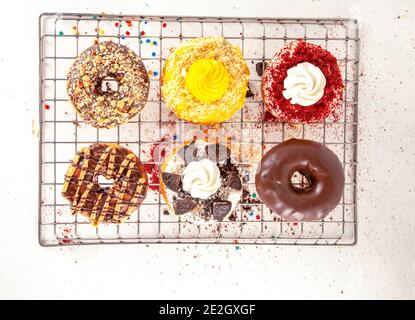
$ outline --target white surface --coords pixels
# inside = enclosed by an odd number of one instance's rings
[[[1,129],[2,144],[0,177],[1,181],[0,242],[0,298],[293,298],[415,298],[415,184],[411,175],[415,169],[415,138],[413,127],[415,120],[415,1],[402,1],[268,1],[264,0],[238,1],[105,1],[105,7],[102,1],[81,1],[14,1],[7,5],[7,12],[1,20],[2,48],[0,55],[1,84],[0,89],[3,113]],[[258,16],[291,17],[358,17],[361,25],[361,61],[359,153],[359,241],[355,247],[243,247],[238,251],[232,246],[125,246],[42,248],[37,244],[37,142],[32,135],[32,119],[36,119],[38,104],[37,18],[40,13],[45,11],[128,13],[136,14]]]

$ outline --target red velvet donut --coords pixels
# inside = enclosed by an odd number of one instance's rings
[[[290,43],[277,52],[273,58],[267,65],[262,78],[262,93],[265,107],[279,122],[308,123],[320,122],[330,115],[335,115],[336,108],[341,104],[344,86],[337,60],[331,53],[319,46],[301,40],[297,40]],[[298,104],[293,104],[283,96],[284,86],[284,81],[287,76],[287,70],[303,62],[307,62],[312,64],[320,69],[326,78],[326,84],[323,97],[313,105],[304,107]]]

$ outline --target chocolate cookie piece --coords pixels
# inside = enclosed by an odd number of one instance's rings
[[[178,192],[181,188],[181,176],[177,174],[165,172],[162,172],[162,180],[165,186],[169,189],[175,192]]]
[[[184,163],[188,163],[190,162],[199,160],[197,152],[198,150],[194,142],[193,142],[188,145],[185,146],[179,150],[178,150],[177,154],[186,162]]]
[[[264,71],[266,67],[266,63],[264,62],[258,62],[256,65],[256,71],[258,75],[258,76],[262,77]]]
[[[254,94],[251,90],[249,86],[250,85],[248,85],[246,93],[246,98],[249,98],[254,96]]]
[[[174,208],[175,212],[177,215],[181,215],[191,211],[196,208],[197,204],[193,200],[186,198],[184,199],[177,199],[174,204]]]
[[[232,207],[232,203],[229,201],[220,201],[216,202],[213,202],[212,207],[212,214],[214,219],[218,221],[222,221],[225,217],[230,211]]]
[[[241,179],[237,172],[233,171],[231,171],[227,176],[225,184],[226,186],[236,190],[241,190],[242,188],[242,184]]]
[[[205,146],[205,151],[208,158],[210,160],[216,163],[222,163],[226,161],[230,154],[230,153],[229,149],[225,146],[220,144],[210,144]]]

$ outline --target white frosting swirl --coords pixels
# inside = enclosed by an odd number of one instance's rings
[[[221,184],[220,176],[220,172],[218,167],[215,163],[208,159],[203,159],[199,161],[193,161],[188,164],[184,170],[182,180],[183,190],[190,193],[190,195],[194,198],[206,199],[210,196],[217,192]]]
[[[316,103],[323,97],[326,84],[326,79],[323,73],[319,68],[308,62],[303,62],[291,68],[287,71],[287,76],[284,81],[284,88],[283,95],[287,100],[291,99],[290,104],[298,104],[302,106],[310,106]]]

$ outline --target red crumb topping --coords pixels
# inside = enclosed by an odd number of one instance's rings
[[[271,121],[273,115],[278,121],[287,122],[303,122],[307,123],[320,121],[331,115],[336,116],[335,112],[337,107],[341,104],[344,85],[341,76],[340,70],[336,59],[331,53],[319,46],[300,40],[291,43],[279,51],[268,65],[264,73],[263,82],[264,103],[267,109],[272,115],[267,115]],[[291,104],[290,100],[285,99],[282,93],[284,89],[284,80],[287,76],[287,70],[302,62],[308,62],[318,67],[322,71],[326,78],[326,86],[324,92],[324,96],[314,105],[305,107],[298,104]]]

